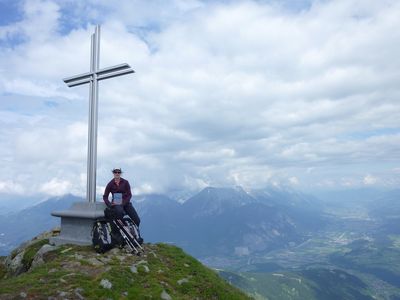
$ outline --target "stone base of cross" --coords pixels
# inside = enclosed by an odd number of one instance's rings
[[[68,244],[89,245],[92,243],[91,238],[92,227],[95,219],[104,216],[105,203],[96,203],[96,179],[97,157],[97,132],[98,98],[98,82],[105,79],[135,73],[127,63],[101,69],[99,67],[100,33],[100,26],[96,25],[95,33],[91,37],[91,53],[90,72],[70,77],[63,80],[70,87],[86,84],[90,85],[89,117],[88,138],[87,188],[87,202],[81,202],[73,204],[69,210],[64,211],[52,212],[52,216],[61,217],[61,229],[60,236],[51,238],[51,242],[55,244]]]
[[[52,212],[52,216],[61,217],[61,227],[60,236],[50,237],[50,243],[57,245],[65,244],[88,245],[92,245],[92,231],[94,220],[101,217],[104,217],[104,210],[107,206],[103,203],[95,202],[75,202],[69,210]]]

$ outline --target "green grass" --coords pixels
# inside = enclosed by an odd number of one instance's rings
[[[0,280],[6,276],[7,272],[6,268],[4,264],[5,257],[0,257]]]
[[[25,250],[22,260],[23,265],[25,270],[29,270],[29,268],[30,268],[35,255],[38,251],[43,245],[48,244],[49,240],[47,239],[43,239],[45,240],[40,240],[28,246]]]
[[[26,293],[28,298],[38,298],[57,297],[75,299],[77,292],[87,299],[159,299],[161,294],[164,290],[174,299],[249,299],[246,295],[220,278],[216,272],[203,266],[200,262],[185,253],[179,248],[164,244],[146,245],[145,256],[124,255],[122,252],[114,254],[109,252],[102,255],[97,254],[89,247],[64,246],[56,250],[45,254],[44,259],[46,263],[18,276],[4,279],[0,279],[0,299],[17,297],[22,292]],[[26,250],[26,263],[32,262],[35,250],[40,248],[38,243]],[[112,289],[101,288],[100,283],[102,279],[108,279],[112,284]],[[90,260],[94,258],[103,260],[104,264],[99,266],[93,265]],[[133,273],[130,268],[133,264],[137,267],[137,273]],[[177,282],[183,279],[188,281],[181,284]],[[64,296],[60,296],[60,292],[64,292]],[[150,272],[145,272],[147,267]]]

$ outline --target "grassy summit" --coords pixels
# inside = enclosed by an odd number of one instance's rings
[[[220,278],[214,271],[204,266],[194,258],[184,253],[181,249],[174,246],[163,244],[145,244],[145,253],[140,256],[128,254],[123,250],[114,249],[104,254],[98,254],[90,247],[85,247],[69,245],[58,247],[44,254],[40,260],[37,253],[41,247],[48,247],[46,239],[38,239],[26,246],[15,251],[9,256],[7,264],[5,258],[0,259],[0,299],[156,299],[249,299],[246,295]],[[10,275],[10,259],[20,259],[20,275]]]

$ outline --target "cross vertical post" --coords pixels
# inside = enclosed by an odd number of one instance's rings
[[[98,90],[99,88],[98,81],[127,74],[134,73],[134,70],[126,63],[102,69],[99,69],[100,51],[100,27],[98,24],[95,29],[95,33],[91,37],[91,47],[90,72],[63,79],[64,82],[70,87],[72,87],[84,84],[89,83],[89,92],[88,141],[87,164],[87,201],[93,204],[96,200],[96,180],[97,158],[97,140],[98,118]]]
[[[98,89],[97,72],[99,68],[99,53],[100,27],[97,25],[95,29],[95,33],[91,37],[91,55],[90,70],[93,75],[93,77],[90,82],[89,99],[90,97],[89,106],[89,114],[88,118],[89,122],[88,131],[87,177],[87,200],[90,202],[95,202],[96,190],[96,182],[97,150],[97,136],[98,122],[97,118],[98,114]]]

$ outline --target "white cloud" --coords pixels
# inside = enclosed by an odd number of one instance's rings
[[[296,177],[290,177],[289,180],[290,183],[295,186],[300,184],[299,179]]]
[[[147,4],[121,0],[117,6],[106,1],[72,2],[68,5],[51,1],[26,1],[22,6],[23,20],[0,27],[0,37],[4,42],[0,47],[0,154],[2,164],[17,174],[25,173],[31,187],[51,193],[52,188],[42,188],[56,177],[61,182],[70,182],[69,189],[82,195],[86,182],[80,178],[86,173],[88,87],[67,88],[60,79],[87,71],[89,67],[90,34],[96,21],[101,21],[101,67],[127,62],[135,69],[136,74],[100,82],[99,106],[98,173],[99,194],[109,178],[111,169],[115,164],[122,165],[137,191],[160,192],[173,188],[195,189],[208,185],[242,185],[246,187],[261,187],[270,182],[320,186],[357,185],[368,184],[367,173],[380,174],[375,184],[393,184],[398,181],[388,178],[398,175],[387,166],[399,164],[398,146],[400,141],[399,73],[400,32],[399,5],[397,1],[340,1],[315,1],[301,11],[287,11],[282,5],[251,1],[210,3],[198,1],[151,2]],[[10,37],[23,36],[19,43],[12,43]],[[0,176],[0,181],[8,180],[5,174]],[[21,178],[16,184],[25,185]]]
[[[56,178],[54,178],[50,181],[45,183],[40,187],[39,191],[53,196],[58,196],[63,195],[70,192],[70,189],[72,185],[71,182],[65,180],[61,180]]]
[[[25,190],[23,186],[13,180],[6,180],[4,181],[0,181],[0,193],[10,194],[14,194],[21,195],[23,194]]]
[[[147,183],[143,183],[141,186],[137,187],[134,188],[133,191],[134,194],[149,194],[157,192],[158,191],[154,189],[151,184]]]
[[[377,183],[379,179],[378,178],[373,176],[369,174],[364,177],[363,182],[366,185],[373,185]]]

